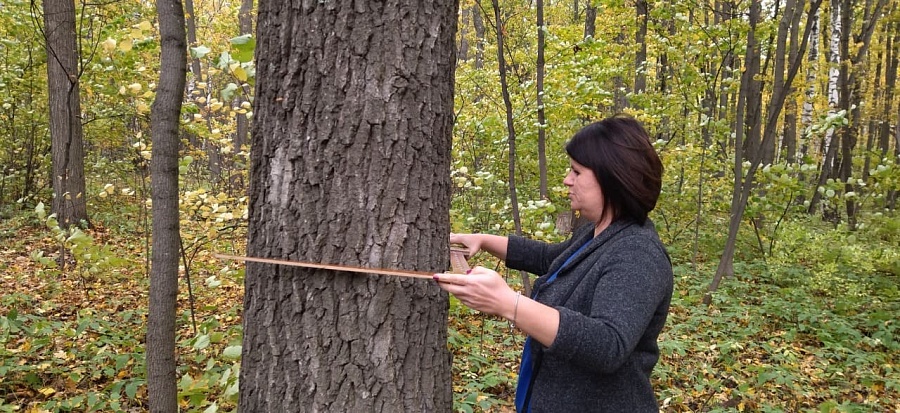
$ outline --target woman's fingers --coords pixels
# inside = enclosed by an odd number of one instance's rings
[[[467,250],[466,256],[470,257],[477,253],[480,249],[480,245],[477,238],[474,234],[455,234],[451,233],[449,239],[450,244],[457,244],[465,246]]]
[[[441,273],[439,274],[434,274],[434,280],[440,284],[449,285],[466,285],[465,275],[446,273]]]
[[[502,307],[502,299],[512,291],[499,275],[495,271],[482,267],[475,267],[467,275],[442,273],[435,274],[434,278],[442,289],[452,294],[464,304],[469,307],[479,311],[483,311],[492,314],[498,314]]]

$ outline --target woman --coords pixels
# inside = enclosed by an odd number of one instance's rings
[[[511,289],[499,274],[483,267],[473,268],[468,275],[438,274],[434,276],[440,286],[471,308],[506,318],[527,335],[516,394],[516,407],[519,412],[637,412],[659,411],[649,375],[659,357],[657,338],[666,320],[673,287],[673,275],[668,255],[647,215],[655,206],[660,193],[663,166],[643,127],[631,117],[615,116],[587,126],[576,133],[566,147],[571,167],[563,182],[568,187],[571,207],[592,223],[576,230],[571,238],[559,244],[549,244],[514,236],[507,237],[484,234],[451,234],[450,242],[466,245],[470,254],[483,250],[505,261],[508,268],[519,269],[542,276],[535,281],[533,297],[525,297]]]

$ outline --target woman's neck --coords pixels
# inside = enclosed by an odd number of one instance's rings
[[[606,213],[599,221],[595,223],[594,234],[594,238],[598,235],[610,225],[612,221],[612,217]]]

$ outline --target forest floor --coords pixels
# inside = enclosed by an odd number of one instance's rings
[[[771,272],[762,264],[738,264],[739,277],[727,280],[710,307],[700,304],[709,271],[676,264],[676,289],[669,321],[660,339],[662,358],[653,375],[663,412],[783,411],[840,412],[900,412],[900,381],[896,317],[900,312],[897,274],[847,274],[813,283],[803,270]],[[115,259],[105,264],[103,272],[91,273],[85,264],[56,266],[59,244],[44,227],[26,219],[0,220],[0,412],[113,411],[145,411],[147,401],[143,347],[148,293],[145,238],[139,233],[106,228],[99,222],[85,233]],[[240,267],[224,265],[207,251],[198,251],[191,264],[194,315],[187,287],[182,283],[179,298],[179,398],[183,411],[233,411],[236,402],[243,288]],[[524,338],[497,319],[472,312],[451,298],[449,347],[454,356],[453,381],[456,411],[511,411],[519,354]]]

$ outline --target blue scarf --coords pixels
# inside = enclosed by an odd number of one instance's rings
[[[532,356],[531,347],[532,338],[529,335],[526,339],[523,350],[516,392],[515,403],[517,412],[522,413],[530,412],[530,403],[526,407],[527,398],[532,382],[532,377],[534,373],[534,360]],[[541,287],[541,288],[555,281],[560,271],[568,265],[594,238],[591,238],[577,250],[569,256],[567,260],[553,273]],[[531,298],[536,300],[538,292],[536,288]]]

